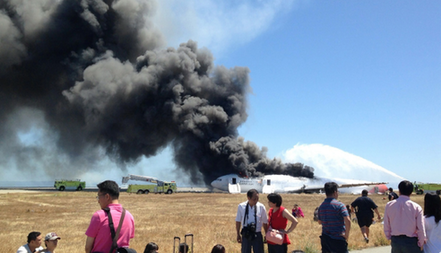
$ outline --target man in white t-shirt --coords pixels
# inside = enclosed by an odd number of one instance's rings
[[[17,253],[31,253],[38,252],[44,249],[41,247],[42,237],[40,232],[37,232],[35,231],[28,234],[27,241],[28,243],[20,247],[17,251]]]
[[[259,198],[259,195],[256,189],[252,189],[247,192],[248,201],[240,203],[238,206],[236,218],[236,222],[237,242],[241,244],[241,253],[251,253],[251,247],[254,253],[264,253],[263,240],[261,231],[263,227],[266,234],[268,227],[268,222],[267,213],[264,205],[258,202]]]

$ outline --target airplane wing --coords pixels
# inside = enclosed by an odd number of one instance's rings
[[[324,188],[323,185],[305,185],[302,187],[298,188],[289,187],[285,187],[284,190],[289,193],[319,193],[324,192]],[[338,187],[341,188],[346,188],[364,186],[375,185],[384,184],[388,184],[385,182],[369,182],[365,183],[359,183],[343,184],[339,184]]]
[[[349,184],[341,184],[337,187],[342,188],[354,187],[361,186],[378,185],[383,184],[389,184],[386,182],[371,182],[367,183],[357,183],[353,184],[355,183]]]

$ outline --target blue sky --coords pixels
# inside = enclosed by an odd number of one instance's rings
[[[224,1],[220,2],[208,1],[200,7],[195,2],[160,1],[158,16],[175,13],[173,20],[158,25],[166,36],[170,46],[176,46],[181,42],[191,39],[198,42],[199,47],[206,47],[213,52],[216,64],[229,67],[246,66],[250,69],[252,92],[249,97],[249,119],[240,129],[241,136],[269,149],[268,156],[286,158],[286,153],[297,144],[305,146],[316,144],[332,147],[365,159],[373,163],[412,181],[441,181],[441,114],[440,110],[441,80],[441,3],[436,1],[417,2],[411,1],[277,1]]]

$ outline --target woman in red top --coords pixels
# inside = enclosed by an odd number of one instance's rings
[[[297,219],[291,214],[288,210],[281,206],[282,202],[282,197],[276,193],[272,193],[267,196],[268,200],[268,204],[270,208],[268,214],[268,222],[271,228],[276,229],[283,233],[284,240],[282,245],[278,245],[271,242],[267,241],[268,247],[268,253],[287,253],[287,245],[290,244],[290,241],[287,234],[294,230],[298,223]],[[291,225],[288,230],[285,230],[289,221],[287,220],[291,221]]]

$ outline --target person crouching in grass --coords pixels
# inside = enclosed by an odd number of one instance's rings
[[[54,232],[49,232],[45,237],[45,243],[46,249],[42,250],[44,251],[39,251],[41,252],[54,253],[58,243],[58,240],[62,239]]]

